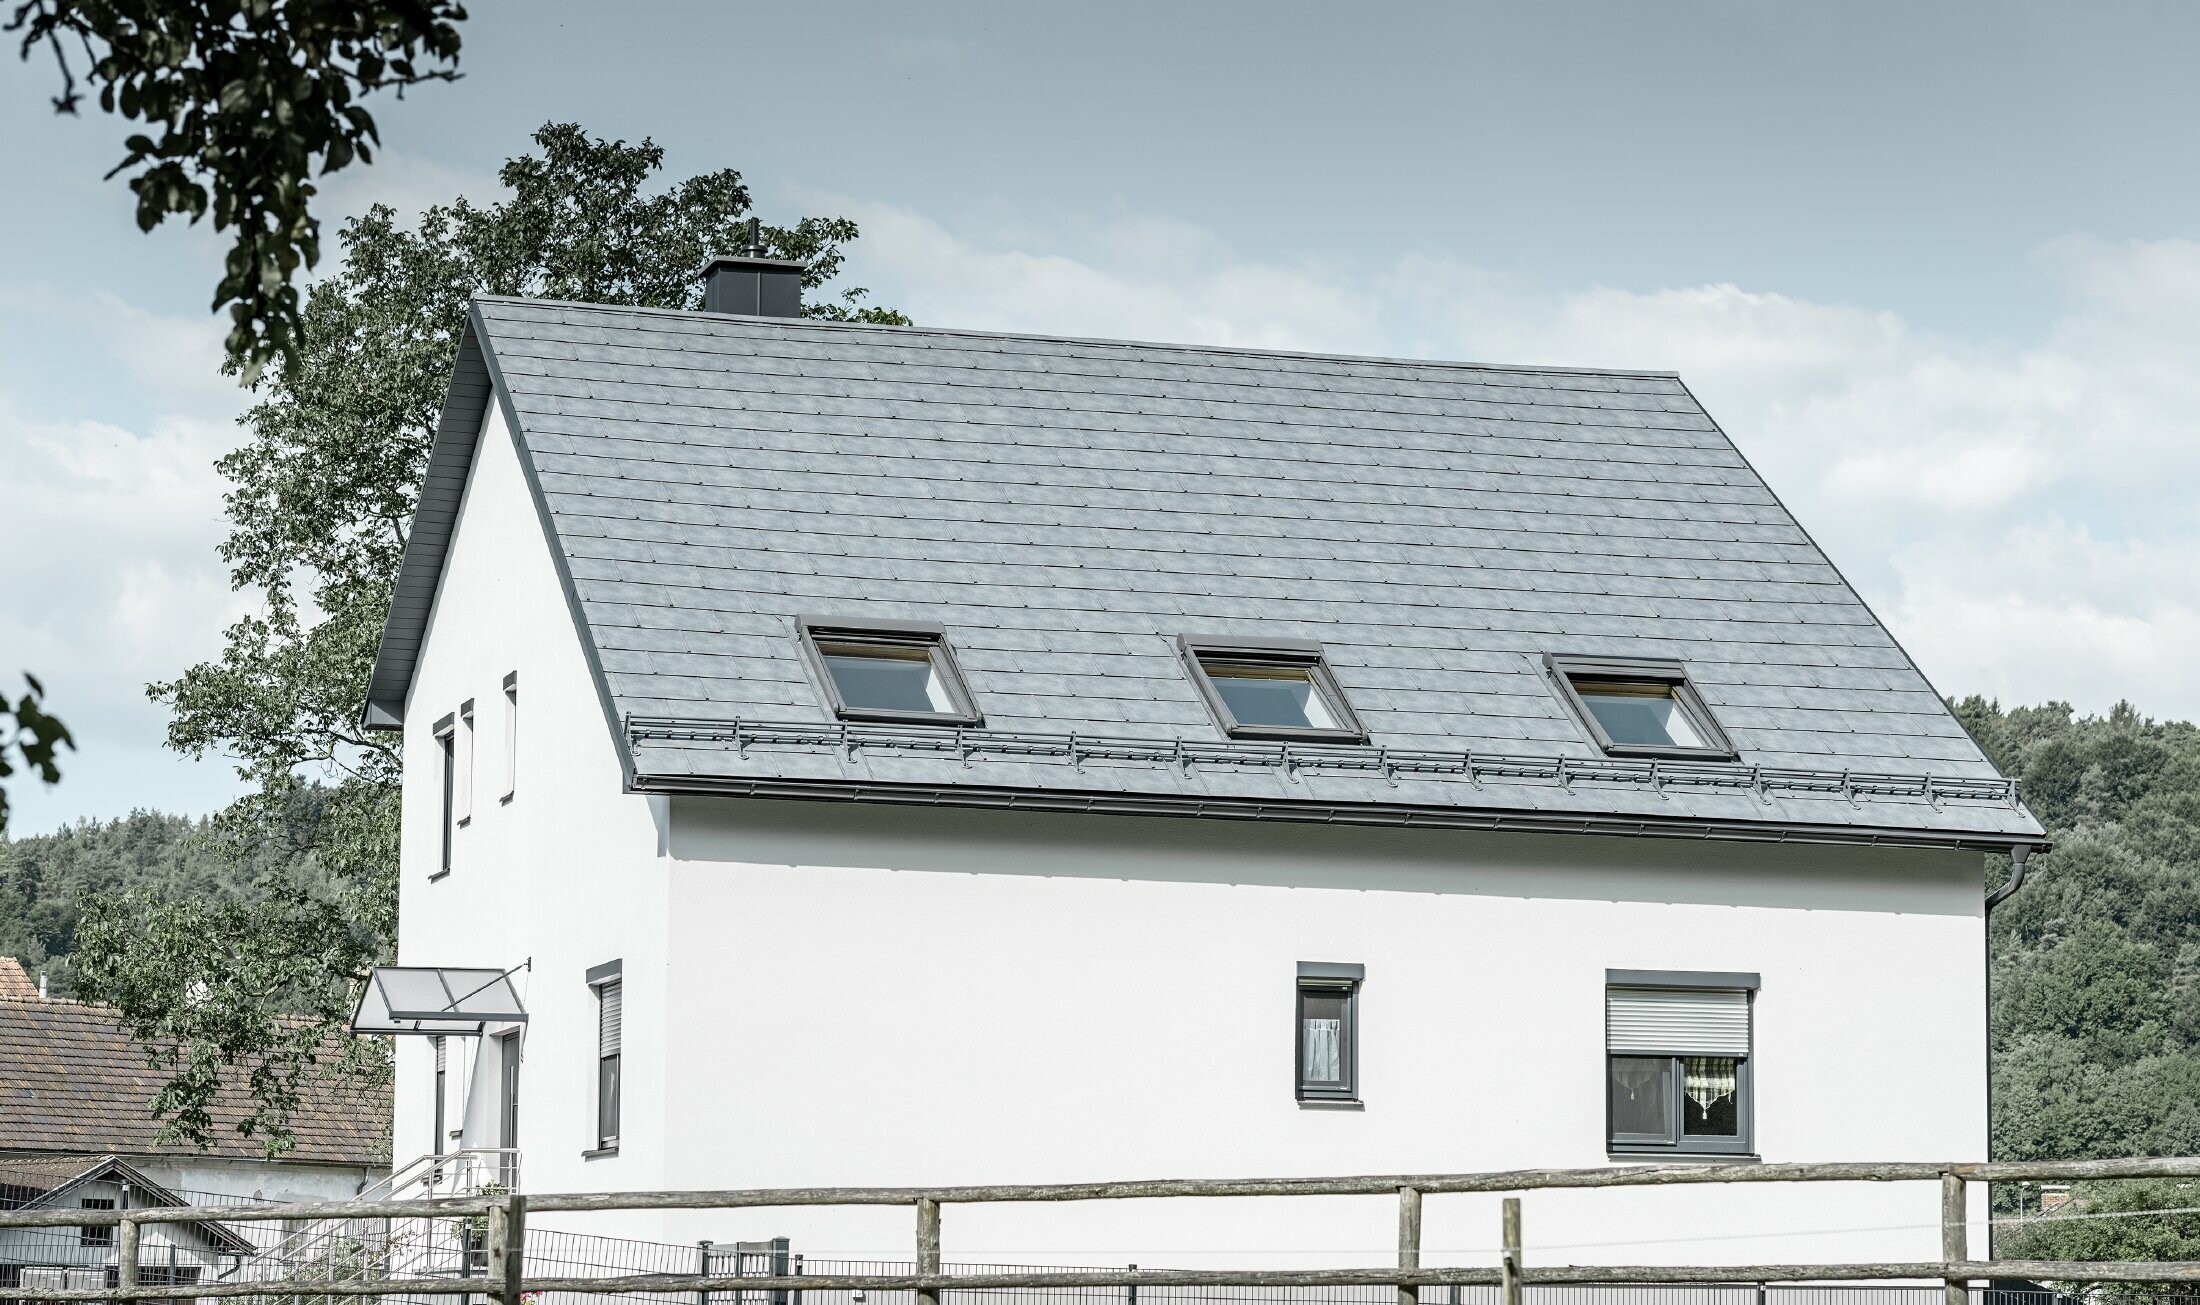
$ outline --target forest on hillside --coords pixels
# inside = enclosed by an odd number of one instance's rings
[[[138,891],[155,897],[248,898],[280,868],[289,867],[293,881],[311,885],[319,879],[312,857],[301,850],[311,846],[309,834],[320,813],[317,791],[308,789],[292,804],[285,836],[258,844],[250,858],[235,858],[230,841],[220,838],[213,818],[195,818],[143,810],[103,822],[83,821],[50,834],[0,839],[0,955],[16,956],[33,977],[44,975],[54,996],[74,996],[76,974],[73,956],[77,930],[91,901]]]
[[[2004,773],[2012,775],[2054,839],[2054,851],[2033,859],[2027,885],[1997,910],[1992,921],[1993,1143],[1997,1159],[2082,1158],[2135,1154],[2200,1154],[2200,730],[2190,723],[2157,723],[2122,705],[2105,716],[2077,716],[2063,704],[2010,709],[1973,697],[1952,706]],[[308,788],[294,802],[285,837],[262,843],[248,862],[230,860],[212,822],[148,812],[0,843],[0,954],[17,955],[34,975],[45,972],[59,995],[72,991],[71,949],[84,905],[98,896],[136,891],[162,896],[247,896],[285,865],[309,891],[317,877],[307,849],[321,812],[317,790]],[[1986,880],[1997,883],[2009,871],[2005,858],[1990,858]]]

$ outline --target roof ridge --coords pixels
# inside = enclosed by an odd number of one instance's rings
[[[643,315],[747,326],[929,335],[961,339],[1002,340],[1119,348],[1156,349],[1246,357],[1367,364],[1532,375],[1597,376],[1633,379],[1680,380],[1678,371],[1667,370],[1486,363],[1459,360],[1307,350],[1286,350],[1154,340],[837,321],[826,319],[767,317],[508,295],[476,295],[475,303],[505,303],[533,307],[570,308],[610,314]]]

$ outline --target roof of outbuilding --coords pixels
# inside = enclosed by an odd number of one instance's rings
[[[241,1135],[236,1128],[248,1108],[240,1077],[219,1091],[212,1106],[212,1146],[204,1152],[188,1143],[161,1141],[152,1103],[169,1076],[148,1066],[144,1050],[128,1036],[111,1008],[58,1000],[0,1000],[0,1151],[131,1155],[206,1155],[236,1159],[265,1159],[260,1138]],[[290,1122],[297,1144],[280,1157],[283,1162],[373,1168],[388,1164],[389,1096],[337,1079],[310,1076],[304,1083],[304,1100]]]
[[[1683,385],[1671,374],[1516,368],[1047,338],[484,298],[476,304],[375,678],[370,715],[398,720],[485,403],[499,394],[541,504],[636,788],[959,801],[1472,824],[1524,812],[1561,828],[1614,819],[1690,833],[1806,825],[1842,837],[2038,839],[2039,829],[1910,660]],[[801,616],[942,623],[986,722],[968,733],[834,725],[800,655],[794,622]],[[1364,749],[1235,743],[1221,738],[1177,656],[1178,634],[1317,640],[1370,735]],[[1680,659],[1742,756],[1728,766],[1611,761],[1592,746],[1546,679],[1544,653]]]

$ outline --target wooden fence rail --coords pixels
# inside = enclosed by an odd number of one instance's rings
[[[2165,1177],[2200,1178],[2200,1156],[2051,1162],[1654,1165],[1458,1174],[899,1188],[797,1188],[678,1192],[587,1193],[250,1206],[0,1212],[0,1229],[116,1226],[117,1286],[97,1289],[37,1289],[39,1301],[124,1301],[250,1297],[494,1296],[502,1305],[522,1305],[524,1295],[547,1291],[598,1294],[820,1291],[913,1291],[919,1305],[940,1305],[940,1293],[952,1290],[1152,1287],[1395,1288],[1398,1305],[1420,1305],[1423,1287],[1498,1286],[1503,1305],[1520,1305],[1525,1285],[1632,1285],[1941,1280],[1947,1305],[1967,1305],[1970,1282],[1995,1279],[2049,1279],[2086,1282],[2200,1283],[2200,1262],[2078,1262],[1969,1259],[1967,1242],[1968,1184],[1983,1181],[2057,1182]],[[1524,1261],[1520,1197],[1508,1195],[1501,1207],[1501,1261],[1496,1267],[1426,1267],[1421,1264],[1422,1204],[1427,1195],[1720,1183],[1937,1181],[1941,1188],[1941,1260],[1914,1262],[1700,1266],[1533,1266]],[[1245,1269],[1162,1270],[1122,1268],[942,1272],[941,1209],[945,1204],[1388,1194],[1399,1202],[1396,1264],[1372,1268],[1281,1270]],[[871,1205],[909,1205],[916,1218],[915,1273],[748,1276],[655,1274],[595,1277],[527,1277],[524,1268],[525,1229],[530,1213]],[[487,1272],[483,1278],[309,1279],[140,1285],[140,1233],[145,1224],[480,1217],[486,1228]]]

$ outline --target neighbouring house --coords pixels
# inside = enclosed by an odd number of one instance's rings
[[[2042,830],[1888,632],[1675,375],[1489,366],[802,321],[794,264],[714,261],[702,313],[484,297],[472,305],[364,713],[405,740],[400,964],[370,981],[355,1026],[398,1038],[397,1151],[512,1147],[533,1191],[1435,1172],[1697,1160],[1984,1159],[1987,1147],[1984,855],[2041,847]],[[1529,1212],[1544,1264],[1936,1258],[1938,1190],[1816,1186],[1538,1194]],[[1077,1262],[1364,1261],[1392,1235],[1384,1201],[958,1207],[947,1258]],[[796,1247],[908,1258],[906,1209],[631,1215],[635,1237],[791,1235]],[[1494,1197],[1432,1201],[1430,1247],[1493,1246]]]
[[[147,1176],[142,1169],[115,1155],[83,1156],[0,1156],[0,1210],[121,1210],[192,1205],[194,1201]],[[0,1288],[19,1288],[31,1299],[41,1290],[95,1290],[116,1285],[117,1241],[114,1226],[9,1228],[0,1231]],[[210,1222],[146,1224],[139,1243],[139,1281],[147,1286],[190,1285],[213,1280],[253,1255],[255,1247],[238,1229]]]
[[[117,1181],[132,1182],[167,1204],[345,1199],[389,1173],[388,1096],[335,1078],[306,1078],[305,1099],[291,1121],[296,1145],[271,1160],[259,1139],[236,1131],[247,1107],[241,1077],[214,1100],[210,1148],[163,1138],[153,1107],[168,1074],[148,1065],[144,1049],[127,1035],[111,1008],[65,1000],[0,999],[0,1189],[5,1201],[40,1203],[77,1190],[100,1196]]]
[[[33,980],[19,959],[11,956],[0,956],[0,1000],[35,1000],[42,996],[39,984]]]

